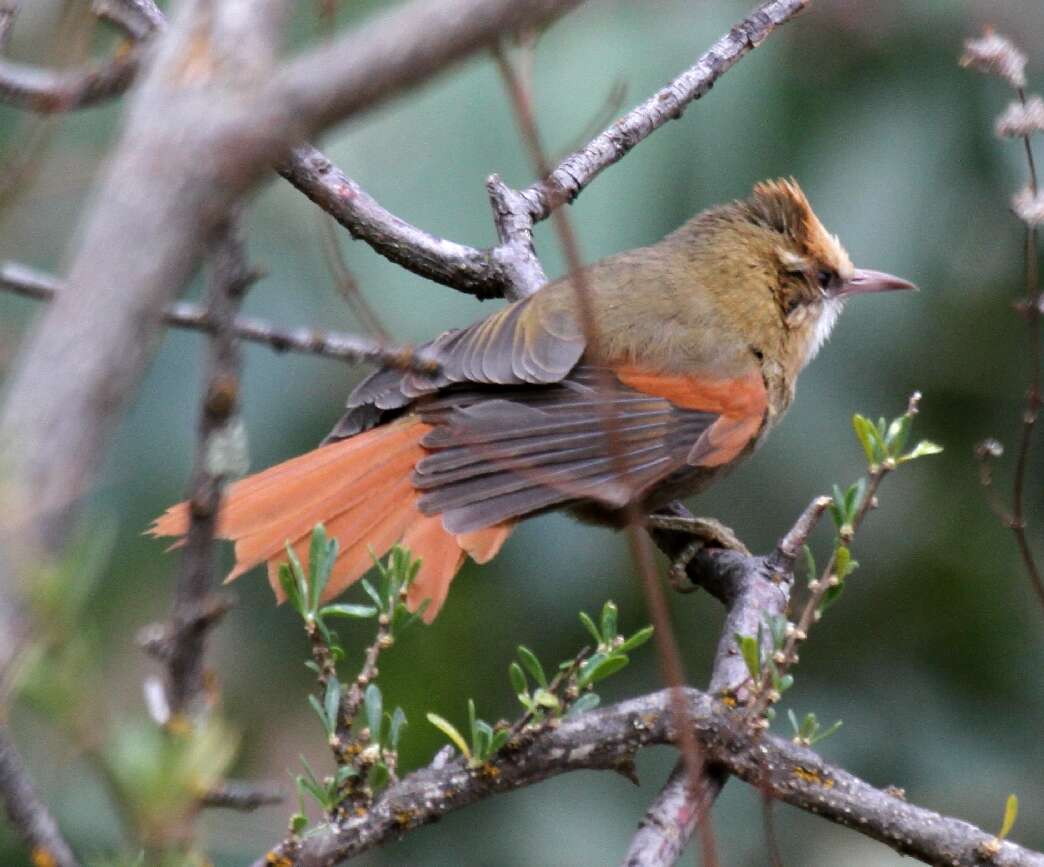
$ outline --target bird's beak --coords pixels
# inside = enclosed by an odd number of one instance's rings
[[[884,272],[867,269],[856,269],[851,279],[844,284],[838,294],[843,297],[851,295],[899,290],[916,289],[915,285],[903,279]]]

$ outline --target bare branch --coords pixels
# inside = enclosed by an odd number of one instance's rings
[[[19,835],[30,849],[34,864],[48,864],[57,867],[75,867],[78,863],[71,849],[61,833],[56,822],[46,806],[38,797],[28,771],[10,739],[6,726],[0,726],[0,795],[9,820]]]
[[[201,798],[200,803],[203,807],[229,809],[248,813],[260,807],[282,803],[284,799],[282,792],[276,785],[236,781],[225,781],[222,785],[210,791]]]
[[[194,615],[212,591],[215,533],[224,480],[245,471],[246,454],[237,434],[241,356],[232,328],[236,312],[253,276],[247,262],[243,243],[231,218],[216,230],[211,249],[207,316],[213,325],[208,352],[206,381],[200,414],[198,442],[189,498],[189,525],[183,548],[171,619],[174,626],[167,666],[168,703],[172,714],[199,718],[209,705],[204,679],[204,653],[206,637],[214,620],[200,622]]]
[[[669,121],[680,117],[688,105],[708,92],[720,76],[751,50],[759,45],[778,27],[803,10],[811,0],[769,0],[736,25],[700,57],[695,64],[654,95],[633,109],[582,148],[569,156],[546,178],[521,191],[529,204],[529,212],[534,221],[542,220],[563,203],[571,202],[601,171],[620,160],[636,145]]]
[[[741,704],[747,699],[742,686],[750,677],[736,646],[735,634],[755,635],[766,617],[785,614],[792,585],[794,559],[831,501],[825,496],[813,500],[769,556],[763,557],[744,556],[733,551],[706,549],[689,565],[689,578],[694,584],[705,588],[725,604],[727,611],[713,666],[709,692],[716,696],[725,696],[730,702]],[[699,816],[717,796],[728,779],[728,770],[718,764],[706,767],[702,794],[694,794],[683,763],[679,762],[641,820],[623,863],[628,867],[666,867],[677,862],[695,830]],[[675,558],[686,541],[677,534],[654,530],[653,538],[669,557]],[[676,502],[666,512],[683,517],[689,512]]]
[[[367,813],[311,833],[294,853],[276,849],[254,863],[260,867],[284,856],[294,867],[315,867],[337,863],[491,795],[521,788],[563,773],[584,769],[613,770],[632,760],[637,750],[653,744],[677,743],[669,689],[575,717],[539,735],[528,745],[497,760],[495,774],[469,769],[460,758],[414,772],[388,788]],[[1002,867],[1044,867],[1044,855],[995,838],[970,824],[909,803],[826,762],[813,751],[780,738],[754,735],[741,716],[697,690],[685,689],[686,709],[704,754],[739,778],[764,789],[773,797],[853,829],[927,863],[977,867],[985,862],[985,852],[996,852],[988,863]]]
[[[238,339],[265,345],[278,352],[292,352],[315,355],[351,363],[373,363],[430,374],[438,371],[438,358],[427,351],[418,351],[406,346],[390,346],[360,336],[327,331],[305,326],[284,328],[258,318],[239,315],[233,319],[233,331]],[[38,300],[50,300],[64,289],[64,284],[56,277],[15,262],[0,262],[0,289]],[[206,308],[190,302],[175,302],[165,308],[161,320],[168,326],[209,333],[214,330],[215,325]]]
[[[106,62],[90,64],[82,69],[68,70],[48,70],[0,57],[0,102],[39,113],[55,113],[96,105],[124,92],[134,79],[139,67],[141,56],[138,48],[132,48]]]
[[[470,54],[494,43],[498,37],[549,21],[579,4],[582,0],[430,0],[405,4],[380,16],[359,31],[337,38],[290,64],[275,76],[270,88],[272,103],[286,108],[288,118],[309,131],[323,128],[388,100]]]
[[[296,147],[288,159],[278,167],[280,174],[347,229],[354,238],[364,241],[386,258],[419,275],[482,298],[501,297],[502,289],[495,277],[490,253],[437,237],[406,222],[385,209],[317,149],[310,145]]]
[[[114,24],[122,29],[127,35],[136,40],[144,40],[166,27],[166,20],[164,14],[152,0],[92,0],[92,9],[97,16]]]

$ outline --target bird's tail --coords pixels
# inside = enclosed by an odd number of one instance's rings
[[[323,599],[334,597],[357,580],[373,565],[372,556],[381,557],[399,541],[423,562],[406,601],[413,611],[426,599],[430,601],[423,618],[430,623],[444,603],[451,582],[467,554],[481,564],[494,557],[514,526],[507,523],[455,536],[445,530],[438,516],[424,516],[417,507],[418,494],[411,485],[411,471],[425,453],[419,441],[432,428],[411,415],[388,424],[322,447],[248,477],[228,487],[218,519],[217,535],[235,542],[236,563],[226,582],[267,560],[269,581],[279,601],[285,598],[278,580],[279,564],[286,562],[285,545],[290,544],[306,569],[312,528],[323,522],[329,535],[339,541],[339,553]],[[148,532],[155,536],[183,536],[188,530],[188,504],[183,502],[171,507],[154,522]]]

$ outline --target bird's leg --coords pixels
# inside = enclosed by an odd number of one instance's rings
[[[687,570],[689,564],[703,548],[708,547],[731,550],[748,557],[752,554],[740,540],[733,530],[715,519],[689,516],[668,515],[659,513],[647,515],[647,528],[681,533],[691,537],[672,562],[668,572],[668,579],[675,590],[681,592],[690,592],[697,588],[688,577]]]

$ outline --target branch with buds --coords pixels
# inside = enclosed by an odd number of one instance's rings
[[[1040,189],[1031,138],[1044,132],[1044,99],[1035,94],[1026,96],[1026,56],[1008,38],[988,29],[981,38],[966,40],[961,65],[1003,79],[1015,92],[1016,98],[998,118],[995,127],[997,137],[1021,139],[1026,157],[1028,184],[1012,198],[1012,210],[1025,226],[1025,294],[1013,307],[1027,322],[1029,379],[1021,420],[1019,442],[1013,475],[1010,507],[1003,503],[993,484],[992,462],[1003,454],[1003,446],[993,437],[976,446],[975,454],[980,466],[980,479],[990,507],[1000,520],[1012,530],[1021,560],[1040,603],[1044,609],[1044,578],[1029,538],[1025,508],[1025,492],[1033,435],[1044,401],[1042,386],[1042,351],[1041,322],[1044,317],[1044,294],[1040,287],[1037,241],[1039,225],[1044,224],[1044,195]]]

